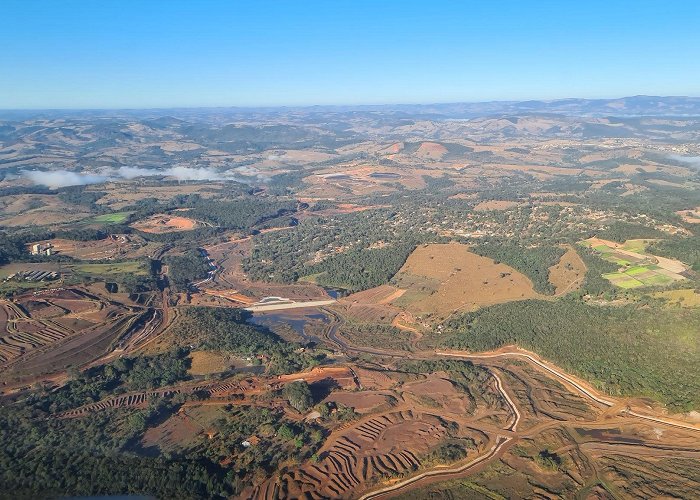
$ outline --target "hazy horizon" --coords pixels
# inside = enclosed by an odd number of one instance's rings
[[[418,107],[502,103],[524,103],[531,102],[552,103],[564,101],[612,101],[635,98],[682,99],[700,99],[700,95],[656,95],[638,94],[607,97],[584,97],[572,96],[547,99],[498,99],[480,100],[446,101],[407,102],[347,103],[312,104],[248,105],[175,106],[133,107],[96,107],[92,108],[82,107],[46,107],[0,108],[0,111],[16,112],[47,111],[87,112],[94,111],[149,111],[225,109],[271,109],[341,108],[390,107],[414,106]]]

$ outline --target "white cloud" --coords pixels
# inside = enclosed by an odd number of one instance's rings
[[[221,174],[212,169],[207,168],[172,167],[163,171],[163,174],[174,177],[180,180],[217,180],[223,177]]]
[[[266,177],[262,175],[256,168],[247,166],[238,167],[226,172],[220,172],[207,167],[195,168],[180,166],[161,169],[123,166],[117,169],[105,168],[96,173],[81,173],[62,170],[47,171],[31,170],[22,171],[21,175],[36,184],[40,184],[52,188],[56,188],[68,186],[94,184],[116,179],[122,179],[131,180],[139,177],[160,176],[172,177],[180,181],[196,181],[233,179],[245,182],[252,178],[262,181],[267,181]]]
[[[112,175],[126,179],[133,179],[137,177],[158,176],[164,176],[173,177],[179,180],[217,180],[222,179],[224,175],[211,168],[195,168],[180,166],[161,169],[154,169],[135,167],[121,167],[115,171]]]
[[[156,169],[151,169],[136,167],[121,167],[116,171],[116,175],[122,178],[127,179],[132,179],[138,177],[146,176],[163,175],[161,171]]]
[[[89,173],[79,173],[63,170],[48,171],[28,170],[22,172],[22,176],[28,179],[35,184],[43,185],[52,188],[57,188],[69,186],[93,184],[104,182],[109,179],[105,175]]]

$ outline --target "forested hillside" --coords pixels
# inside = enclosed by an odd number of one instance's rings
[[[700,351],[700,310],[658,310],[636,305],[618,306],[589,305],[574,299],[561,299],[556,301],[529,300],[498,305],[456,317],[445,324],[446,334],[437,340],[440,345],[476,351],[484,351],[510,344],[516,344],[539,353],[545,358],[585,378],[612,395],[643,395],[662,401],[675,410],[687,410],[700,407],[700,394],[696,389],[700,384],[700,372],[695,368]]]

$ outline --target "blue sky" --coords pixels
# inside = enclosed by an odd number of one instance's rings
[[[700,95],[700,1],[561,0],[557,1],[387,1],[341,0],[313,1],[43,0],[1,0],[0,5],[0,108],[87,108],[408,103],[541,99],[568,97],[616,97],[630,95]]]

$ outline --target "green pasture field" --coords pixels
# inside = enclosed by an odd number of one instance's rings
[[[673,278],[659,272],[662,267],[648,262],[652,257],[644,254],[646,247],[652,240],[639,240],[629,240],[625,242],[622,249],[640,254],[639,258],[625,255],[606,245],[599,245],[592,247],[601,259],[618,265],[622,268],[619,272],[603,274],[602,277],[610,281],[613,285],[623,289],[629,289],[650,286],[664,286],[674,282]],[[587,242],[579,242],[588,247]]]
[[[654,297],[665,299],[669,301],[669,306],[694,307],[700,307],[700,293],[696,293],[695,289],[683,289],[679,290],[673,290],[655,293]]]
[[[644,286],[644,283],[641,282],[637,280],[631,279],[623,281],[615,284],[621,288],[625,289],[629,289],[638,288]]]
[[[118,263],[82,264],[70,267],[75,273],[84,275],[110,277],[117,277],[126,274],[130,274],[142,276],[148,276],[149,270],[144,261],[135,261],[116,262]]]
[[[100,223],[104,223],[115,224],[123,222],[131,215],[131,212],[117,212],[115,213],[98,215],[88,220],[88,222]]]
[[[643,254],[645,253],[646,248],[650,242],[655,240],[635,239],[637,240],[628,240],[623,244],[622,248],[627,251]]]
[[[612,284],[621,288],[626,289],[636,288],[644,286],[644,283],[623,273],[611,273],[602,275],[604,278],[609,280]]]
[[[621,266],[628,266],[633,264],[633,262],[625,259],[612,256],[603,256],[603,259],[612,262]]]
[[[642,274],[650,271],[649,267],[645,266],[635,266],[626,270],[625,273],[626,275],[631,276]]]
[[[12,293],[18,293],[46,288],[54,287],[61,281],[56,281],[34,282],[24,281],[16,281],[0,282],[0,295],[4,295]]]
[[[656,274],[656,275],[645,278],[641,281],[645,284],[643,285],[651,286],[662,285],[666,285],[671,283],[675,280],[667,276],[660,274]]]
[[[602,274],[602,277],[608,280],[614,285],[624,289],[638,288],[644,286],[660,286],[667,285],[673,282],[673,278],[657,273],[645,266],[638,266],[622,272]]]

